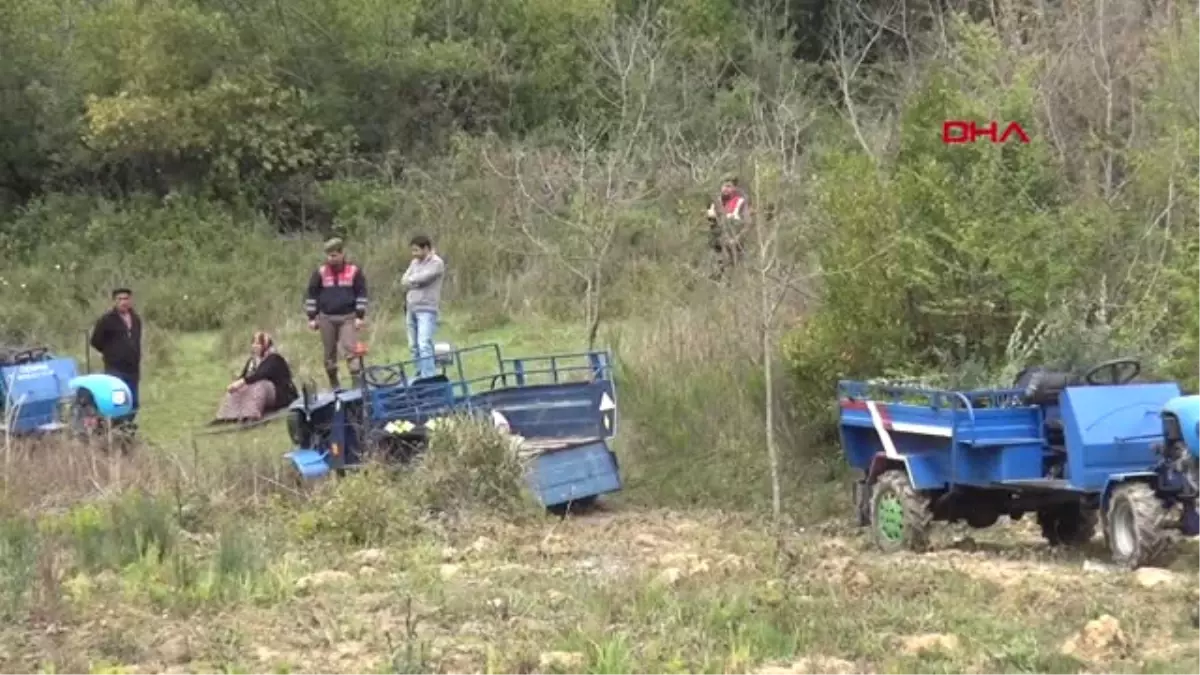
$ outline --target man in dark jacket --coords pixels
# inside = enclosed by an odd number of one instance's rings
[[[112,291],[113,308],[105,313],[96,321],[89,344],[102,355],[105,372],[122,380],[130,388],[132,412],[118,423],[132,433],[133,425],[139,406],[139,391],[141,356],[142,321],[134,309],[132,291],[127,288],[118,288]]]
[[[358,380],[359,359],[354,358],[359,330],[363,329],[368,302],[366,277],[358,266],[346,261],[342,239],[334,238],[325,243],[326,262],[314,271],[310,278],[307,288],[305,307],[310,329],[319,330],[322,338],[324,363],[331,387],[339,389],[338,367],[339,353],[348,360],[348,368],[354,381]]]

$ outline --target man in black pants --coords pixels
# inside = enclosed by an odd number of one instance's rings
[[[112,291],[114,306],[97,320],[90,339],[91,346],[101,353],[105,372],[122,380],[130,388],[132,413],[115,422],[132,436],[136,429],[134,424],[139,406],[138,390],[140,377],[142,322],[139,315],[133,310],[133,294],[129,288],[118,288]]]

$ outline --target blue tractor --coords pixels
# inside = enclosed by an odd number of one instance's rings
[[[1183,396],[1176,382],[1134,382],[1142,367],[1137,360],[1125,358],[1099,364],[1082,376],[1036,368],[1024,370],[1011,389],[955,391],[842,380],[838,385],[841,445],[850,465],[863,473],[854,486],[859,525],[869,526],[874,540],[884,551],[925,549],[932,521],[964,522],[975,528],[990,527],[1004,514],[1015,520],[1029,513],[1035,514],[1043,536],[1053,545],[1087,543],[1101,522],[1114,562],[1131,568],[1156,562],[1167,552],[1175,533],[1197,534],[1197,456],[1200,396]]]
[[[47,347],[29,348],[0,348],[0,411],[4,416],[3,430],[10,438],[41,437],[48,434],[66,432],[83,440],[103,436],[132,412],[132,395],[127,385],[119,379],[105,374],[79,374],[75,359],[55,356]]]
[[[610,353],[601,351],[504,359],[498,344],[487,344],[457,351],[441,344],[437,354],[439,375],[413,380],[414,361],[364,367],[361,387],[310,396],[308,389],[290,408],[287,428],[294,448],[285,455],[304,481],[362,466],[368,454],[401,464],[425,449],[428,433],[437,423],[455,415],[469,415],[488,420],[520,440],[519,455],[527,461],[529,486],[550,511],[587,506],[600,495],[621,490],[617,458],[608,445],[617,430],[616,394]],[[469,378],[464,360],[482,355],[487,365],[479,376]]]

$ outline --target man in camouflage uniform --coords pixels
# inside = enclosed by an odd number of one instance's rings
[[[726,175],[722,181],[720,198],[709,206],[706,216],[709,223],[709,243],[717,258],[717,269],[713,278],[722,279],[727,271],[738,263],[744,252],[743,238],[750,219],[750,213],[748,200],[735,175]]]

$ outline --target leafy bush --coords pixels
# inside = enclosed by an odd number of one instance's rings
[[[503,433],[487,422],[472,418],[449,418],[431,434],[428,446],[409,482],[419,496],[422,507],[442,512],[470,510],[513,516],[528,512],[533,503],[525,480],[527,468],[519,456],[512,437]]]
[[[372,466],[358,470],[343,479],[325,484],[308,509],[297,515],[296,526],[302,536],[322,536],[360,546],[378,545],[392,536],[402,536],[417,531],[417,513],[411,498],[393,472],[385,468]]]

